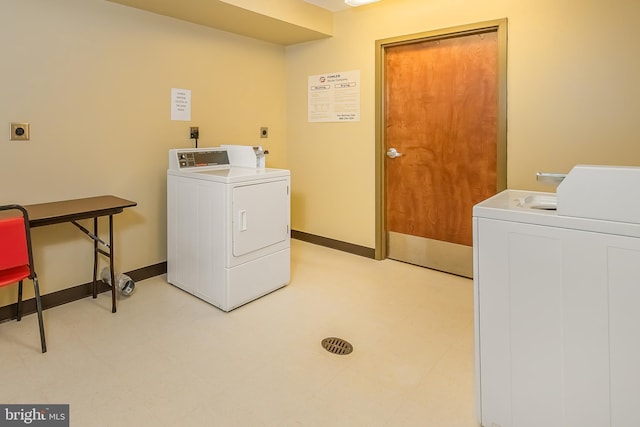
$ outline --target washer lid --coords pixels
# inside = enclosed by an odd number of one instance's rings
[[[274,169],[270,168],[262,169],[239,167],[229,167],[225,168],[192,168],[187,171],[180,171],[168,170],[169,175],[185,176],[190,178],[225,183],[230,183],[260,180],[290,176],[290,171],[283,169]]]
[[[551,193],[507,189],[481,202],[473,207],[473,217],[530,224],[537,225],[603,233],[634,237],[640,237],[640,224],[636,224],[617,221],[604,220],[560,215],[557,211],[531,207],[525,203],[528,197],[535,196],[542,197],[555,195]]]

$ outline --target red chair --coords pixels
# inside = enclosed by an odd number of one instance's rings
[[[24,279],[29,279],[33,281],[40,333],[42,352],[46,352],[46,345],[41,302],[37,277],[34,269],[30,233],[28,214],[25,208],[16,204],[0,206],[0,211],[16,210],[21,212],[21,216],[0,218],[0,287],[6,286],[18,283],[17,321],[21,321],[22,313],[22,287]]]

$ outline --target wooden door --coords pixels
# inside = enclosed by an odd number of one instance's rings
[[[494,29],[485,32],[453,36],[386,47],[384,54],[384,146],[388,153],[385,166],[387,253],[388,257],[465,276],[472,277],[472,206],[497,192],[498,109],[498,32]],[[401,155],[395,157],[393,150]]]

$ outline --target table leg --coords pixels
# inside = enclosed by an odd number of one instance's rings
[[[93,274],[92,295],[94,299],[97,298],[97,276],[98,254],[98,241],[93,238],[94,244],[94,259]],[[94,220],[94,235],[97,236],[98,234],[98,221],[97,216]]]
[[[116,290],[117,284],[115,280],[114,255],[113,229],[113,215],[109,215],[109,244],[110,252],[109,250],[110,256],[109,255],[110,262],[111,280],[112,286],[111,285],[112,294],[112,313],[116,313]]]

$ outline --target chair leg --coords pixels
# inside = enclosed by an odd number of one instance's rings
[[[43,322],[42,307],[37,277],[34,274],[33,280],[36,303],[40,333],[42,353],[46,353],[46,346],[44,326]]]
[[[18,290],[17,312],[17,321],[20,321],[22,316],[22,298],[23,284],[23,280],[19,281]]]

